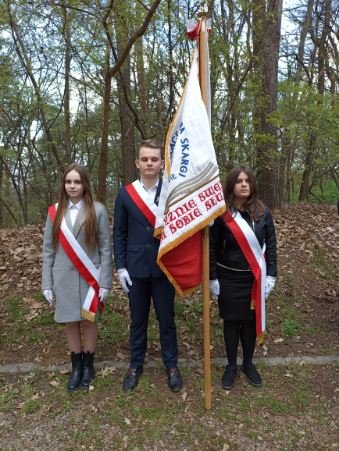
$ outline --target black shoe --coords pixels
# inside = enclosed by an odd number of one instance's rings
[[[73,392],[79,388],[82,376],[83,369],[82,360],[82,353],[76,353],[72,352],[71,355],[72,370],[68,382],[67,388],[68,392]]]
[[[183,382],[179,369],[176,367],[173,368],[169,368],[167,369],[168,381],[168,385],[170,389],[174,392],[178,392],[182,390]]]
[[[94,379],[95,375],[94,362],[94,354],[89,351],[83,353],[83,371],[79,389],[88,390],[90,385],[91,380]]]
[[[131,391],[137,386],[139,378],[143,371],[143,367],[139,367],[137,368],[129,368],[127,374],[124,379],[123,382],[123,389],[126,393],[126,391]]]
[[[229,390],[233,387],[234,383],[237,373],[237,368],[232,368],[228,365],[227,365],[223,374],[222,379],[222,386],[225,390]]]
[[[250,363],[252,364],[242,366],[241,369],[247,377],[248,381],[254,386],[257,387],[261,387],[263,383],[261,377],[253,363]]]

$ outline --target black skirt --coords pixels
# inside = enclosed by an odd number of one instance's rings
[[[251,291],[254,280],[253,275],[251,271],[240,271],[228,270],[219,266],[217,268],[218,279],[220,284],[220,294],[218,298],[218,301],[220,317],[225,320],[255,320],[255,312],[250,308],[251,302]]]

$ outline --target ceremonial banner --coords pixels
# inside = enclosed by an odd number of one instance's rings
[[[190,292],[201,283],[202,273],[202,237],[200,231],[226,210],[221,183],[219,177],[219,172],[212,140],[208,116],[205,105],[202,99],[199,81],[199,70],[198,53],[196,49],[188,79],[176,114],[167,134],[165,150],[165,169],[163,179],[163,185],[159,202],[159,209],[162,215],[157,217],[155,234],[160,235],[160,244],[157,262],[176,289],[179,295],[183,295]]]

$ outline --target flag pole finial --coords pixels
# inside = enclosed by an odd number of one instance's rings
[[[201,0],[200,3],[200,9],[198,13],[198,16],[199,18],[206,17],[208,13],[208,8],[207,1],[205,0]]]

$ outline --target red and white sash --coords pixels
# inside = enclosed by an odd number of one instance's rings
[[[248,263],[254,276],[254,281],[251,294],[251,308],[255,309],[256,321],[256,334],[258,342],[262,343],[265,337],[266,331],[265,298],[266,264],[264,253],[264,250],[262,249],[254,232],[248,223],[243,218],[239,212],[237,212],[234,217],[228,210],[222,217],[228,227],[234,236]]]
[[[151,225],[155,227],[156,216],[160,215],[160,212],[154,200],[150,206],[147,197],[147,193],[138,179],[132,183],[125,186],[125,188],[131,198],[140,211],[141,211]]]
[[[81,315],[83,318],[91,321],[95,321],[95,317],[99,308],[103,312],[104,304],[99,301],[99,287],[100,267],[98,270],[73,235],[66,223],[65,218],[62,219],[58,240],[60,244],[71,261],[82,277],[89,286],[89,289],[83,304]],[[48,210],[52,223],[54,222],[58,204],[54,204],[49,206]]]

